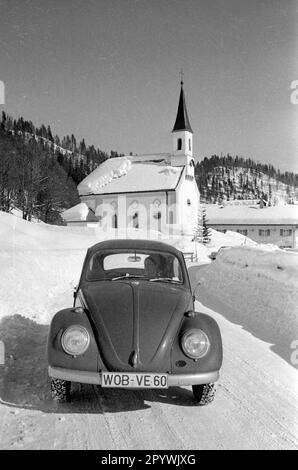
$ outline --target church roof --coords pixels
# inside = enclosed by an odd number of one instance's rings
[[[185,98],[183,86],[183,82],[181,82],[181,88],[179,101],[176,119],[172,132],[174,132],[184,130],[188,131],[192,133],[193,133],[189,120],[187,111]]]
[[[174,190],[178,183],[184,167],[172,167],[164,161],[157,162],[147,161],[133,161],[135,157],[119,157],[108,159],[97,168],[78,185],[78,191],[80,196],[84,196],[94,194],[112,194],[127,193]]]

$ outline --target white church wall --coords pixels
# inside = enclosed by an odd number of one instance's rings
[[[80,198],[95,214],[99,219],[98,224],[104,230],[115,228],[115,214],[117,218],[117,227],[126,229],[137,228],[143,230],[164,231],[169,232],[175,226],[177,232],[179,207],[177,205],[176,191],[159,191],[161,192],[134,193],[111,195],[84,196]]]
[[[165,223],[167,217],[166,202],[166,196],[165,192],[154,192],[150,193],[134,193],[110,195],[84,196],[80,199],[87,204],[95,213],[100,219],[100,225],[104,225],[106,228],[113,227],[113,217],[117,215],[117,224],[118,228],[126,228],[137,226],[141,229],[145,230],[149,227],[154,230],[160,229],[162,223]]]
[[[185,171],[184,171],[179,185],[177,189],[177,198],[178,218],[178,222],[181,226],[184,233],[189,235],[194,233],[194,230],[197,223],[198,213],[199,209],[200,197],[199,191],[195,180],[190,180],[185,178]]]

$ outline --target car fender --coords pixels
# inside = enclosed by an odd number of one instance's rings
[[[48,357],[48,364],[53,367],[60,367],[64,368],[91,371],[98,371],[104,369],[106,369],[101,359],[96,342],[91,324],[86,312],[79,313],[75,312],[73,308],[69,308],[58,311],[54,316],[51,322],[47,345]],[[76,356],[71,356],[64,351],[61,344],[61,338],[64,331],[72,325],[80,325],[86,328],[90,337],[90,343],[88,348],[84,354]]]
[[[216,321],[210,316],[206,314],[198,312],[188,312],[186,316],[183,318],[180,329],[173,343],[171,354],[171,359],[172,373],[205,372],[218,371],[222,365],[223,355],[222,340],[219,327]],[[202,358],[195,360],[188,357],[183,351],[181,345],[181,340],[184,333],[188,330],[193,328],[202,329],[207,335],[210,342],[210,348],[207,354]]]

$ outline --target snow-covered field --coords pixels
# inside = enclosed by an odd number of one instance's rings
[[[208,407],[194,407],[189,387],[170,389],[166,391],[106,391],[90,386],[77,386],[72,403],[58,406],[50,400],[45,349],[49,322],[56,311],[71,304],[73,287],[77,282],[87,247],[103,239],[125,234],[103,233],[93,228],[79,228],[59,227],[30,223],[14,216],[0,212],[0,338],[6,345],[6,363],[0,366],[0,449],[62,448],[93,449],[222,449],[227,448],[268,449],[272,448],[289,449],[298,447],[298,374],[293,345],[298,338],[298,254],[282,251],[273,246],[260,246],[238,234],[212,232],[212,241],[208,248],[179,237],[171,239],[160,238],[187,252],[197,252],[199,263],[189,263],[190,276],[198,298],[198,308],[209,313],[218,321],[222,332],[224,345],[224,362],[215,402]],[[233,246],[220,253],[215,261],[211,262],[207,255],[221,246]],[[129,238],[148,236],[137,231],[130,231]]]

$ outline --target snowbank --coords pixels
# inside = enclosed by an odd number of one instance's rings
[[[237,246],[241,245],[250,246],[257,246],[257,242],[256,242],[245,236],[239,233],[233,231],[229,231],[229,230],[224,233],[217,231],[213,229],[210,229],[211,233],[211,240],[208,246],[211,250],[218,249],[222,246]]]
[[[200,296],[200,287],[222,301],[230,310],[227,314],[227,318],[245,326],[251,331],[257,334],[261,332],[274,343],[282,344],[290,350],[290,342],[298,338],[298,253],[282,251],[275,246],[265,245],[259,245],[254,247],[242,246],[228,248],[220,252],[215,261],[208,265],[202,266],[191,266],[191,276],[193,285],[200,283],[197,292],[198,300]]]
[[[254,276],[260,279],[268,279],[276,281],[282,285],[298,287],[298,253],[285,251],[277,248],[273,245],[261,245],[253,247],[235,247],[232,249],[226,249],[220,252],[214,265],[215,267],[220,268],[228,266],[232,269],[245,270],[246,275]]]

